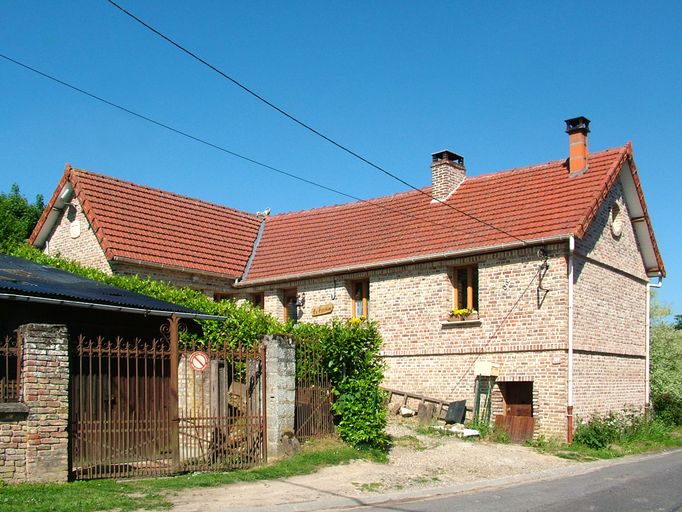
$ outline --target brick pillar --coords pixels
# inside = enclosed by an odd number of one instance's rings
[[[266,346],[266,395],[268,458],[282,456],[281,441],[283,433],[288,430],[293,432],[294,428],[295,400],[295,346],[293,340],[287,336],[273,336],[269,335],[263,337],[263,342]]]
[[[23,346],[22,388],[23,402],[28,407],[26,455],[26,481],[63,482],[68,480],[68,405],[69,360],[68,353],[69,341],[67,328],[63,325],[27,324],[20,327]]]

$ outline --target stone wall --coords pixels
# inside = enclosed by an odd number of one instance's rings
[[[288,432],[293,434],[295,425],[295,346],[292,339],[287,336],[273,336],[269,335],[262,338],[266,348],[266,378],[267,454],[268,458],[275,458],[283,455],[281,443],[284,434]]]
[[[68,480],[68,395],[69,373],[68,347],[69,339],[66,327],[62,325],[27,324],[20,327],[23,349],[23,361],[21,379],[21,404],[13,404],[16,410],[11,414],[0,414],[0,479],[9,482],[33,481],[48,482],[62,482]]]

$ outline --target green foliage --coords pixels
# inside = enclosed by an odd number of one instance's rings
[[[380,388],[380,384],[383,379],[384,364],[379,355],[382,340],[375,323],[353,319],[346,321],[335,320],[329,324],[297,324],[288,326],[290,332],[302,343],[314,343],[317,347],[317,356],[314,360],[316,367],[297,365],[297,372],[324,372],[332,382],[335,399],[332,409],[338,419],[337,431],[343,440],[354,446],[386,447],[388,440],[385,430],[388,417],[385,394]]]
[[[619,445],[650,441],[663,441],[671,434],[671,428],[659,420],[652,420],[640,414],[634,412],[618,413],[613,412],[604,416],[596,415],[591,418],[589,422],[580,422],[574,435],[574,443],[596,450],[606,449],[615,444]]]
[[[0,251],[3,252],[9,251],[16,246],[22,243],[27,239],[41,215],[44,208],[43,196],[38,195],[33,204],[29,203],[21,193],[17,184],[13,184],[9,193],[0,193]]]
[[[333,411],[340,419],[337,425],[337,432],[345,441],[354,446],[385,447],[388,443],[388,437],[385,432],[388,412],[385,405],[386,397],[384,392],[379,388],[378,384],[366,379],[354,379],[348,378],[335,386],[334,391],[336,399],[333,405]]]
[[[656,418],[669,425],[682,425],[682,400],[679,396],[663,393],[652,393],[652,404],[655,412]]]
[[[207,313],[226,317],[225,321],[200,321],[203,333],[196,341],[202,345],[255,346],[265,334],[289,333],[300,341],[314,345],[315,358],[298,358],[297,375],[324,372],[331,381],[335,398],[332,411],[337,417],[337,430],[342,439],[354,446],[384,447],[388,438],[384,432],[387,421],[384,393],[379,389],[385,367],[379,353],[382,341],[375,323],[355,320],[345,321],[336,320],[329,324],[283,324],[262,310],[247,303],[237,305],[234,301],[215,302],[199,291],[176,287],[170,284],[136,276],[112,275],[57,257],[49,256],[23,243],[9,252],[13,255],[51,266],[111,285]]]
[[[651,370],[650,379],[652,404],[657,417],[672,424],[682,425],[682,331],[665,321],[670,312],[670,308],[659,303],[653,295],[652,301],[651,336]]]

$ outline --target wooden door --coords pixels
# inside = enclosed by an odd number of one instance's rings
[[[535,424],[532,401],[533,393],[533,382],[500,382],[499,386],[503,396],[504,404],[504,414],[495,416],[495,427],[507,432],[512,442],[522,442],[528,439],[532,438]]]

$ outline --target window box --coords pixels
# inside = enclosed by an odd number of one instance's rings
[[[467,327],[480,326],[482,322],[480,319],[469,319],[465,320],[441,320],[441,326],[446,327]]]
[[[453,310],[448,313],[448,315],[441,320],[441,325],[476,325],[480,325],[481,323],[478,312],[474,310],[474,311],[463,312],[465,311],[460,309],[461,313],[457,314],[459,310]]]

